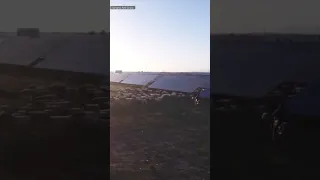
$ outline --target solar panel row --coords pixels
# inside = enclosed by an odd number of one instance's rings
[[[144,86],[156,79],[159,75],[157,74],[130,74],[129,76],[122,81],[122,83],[127,84],[140,85]]]
[[[200,87],[205,88],[209,88],[210,86],[210,76],[206,75],[198,75],[200,76],[194,75],[164,75],[156,80],[156,81],[149,86],[149,88],[162,89],[173,91],[187,92],[188,93],[195,91],[196,89]]]
[[[81,72],[108,75],[109,71],[108,66],[110,54],[108,51],[109,47],[108,37],[96,35],[95,36],[83,35],[66,34],[60,33],[62,34],[42,34],[37,38],[22,37],[14,36],[0,36],[0,63],[22,65],[28,65],[35,61],[38,57],[45,57],[45,60],[40,63],[35,65],[36,68],[40,68],[61,70],[77,72]]]
[[[309,43],[283,44],[276,42],[272,42],[268,43],[259,41],[260,42],[251,42],[246,41],[240,42],[228,42],[228,37],[222,37],[217,36],[212,37],[210,46],[211,50],[211,67],[212,79],[214,83],[213,93],[237,96],[254,97],[262,97],[279,84],[285,81],[307,80],[309,77],[304,76],[304,73],[312,71],[314,75],[320,65],[318,60],[320,57],[320,43]],[[237,38],[230,36],[229,39],[233,40]],[[246,36],[244,40],[249,39]]]
[[[107,40],[102,36],[79,36],[73,36],[67,37],[64,41],[60,41],[60,46],[55,49],[47,54],[46,60],[42,62],[36,67],[41,68],[46,68],[77,72],[94,73],[107,75],[109,72],[108,66],[109,52],[105,49],[109,49],[109,45]]]
[[[318,53],[320,49],[319,43],[300,43],[289,45],[285,45],[277,43],[245,42],[237,42],[227,43],[226,36],[219,39],[219,35],[211,39],[211,61],[212,67],[211,71],[214,84],[213,93],[226,94],[238,96],[259,97],[263,96],[283,81],[311,81],[318,72],[320,53]],[[27,65],[40,56],[45,55],[45,60],[35,66],[38,68],[45,68],[81,72],[108,74],[109,72],[107,63],[109,58],[109,46],[106,37],[98,36],[84,36],[82,35],[61,34],[57,35],[42,35],[38,38],[17,37],[12,35],[8,36],[1,35],[0,40],[0,63],[6,63],[23,65]],[[175,91],[190,92],[199,87],[210,88],[209,74],[205,73],[194,73],[193,76],[183,75],[158,73],[164,76],[157,76],[151,73],[139,73],[126,78],[128,74],[110,74],[110,82],[121,82],[129,84],[146,85],[155,80],[156,81],[148,87]],[[60,41],[66,37],[68,37],[67,41]],[[60,48],[52,48],[60,44]]]
[[[110,82],[114,82],[118,83],[124,80],[128,75],[127,73],[123,73],[119,74],[120,73],[115,73],[111,72],[110,75]]]
[[[110,73],[110,82],[120,82],[125,84],[140,85],[144,86],[150,84],[148,87],[150,88],[166,90],[171,91],[176,91],[189,93],[193,92],[198,88],[206,88],[206,89],[210,88],[210,74],[174,74],[152,73],[121,73],[123,74],[115,73]],[[204,97],[206,96],[204,93]]]

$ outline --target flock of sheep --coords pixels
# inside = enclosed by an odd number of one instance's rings
[[[164,98],[169,97],[183,98],[188,97],[187,93],[177,92],[170,92],[162,90],[156,90],[145,88],[144,88],[124,87],[126,88],[119,88],[115,90],[111,90],[111,102],[119,100],[128,100],[128,101],[132,100],[136,100],[144,102],[153,101],[162,101]]]

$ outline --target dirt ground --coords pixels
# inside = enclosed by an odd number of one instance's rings
[[[77,100],[83,101],[83,103],[91,104],[93,97],[87,97],[84,91],[81,96],[80,86],[77,87],[76,93],[70,93],[61,89],[68,88],[75,89],[75,84],[69,84],[67,86],[65,81],[50,80],[39,77],[13,76],[0,74],[0,144],[2,148],[0,150],[0,179],[30,179],[34,180],[39,179],[89,179],[96,179],[108,177],[108,161],[109,157],[107,152],[109,148],[107,137],[109,133],[108,122],[96,123],[90,123],[95,119],[87,118],[82,114],[89,110],[81,109],[80,116],[70,115],[72,108],[76,108]],[[33,101],[22,90],[27,90],[36,94]],[[61,104],[57,106],[47,106],[51,103],[59,103],[66,102],[70,105],[65,106]],[[45,95],[56,96],[55,99],[37,99]],[[94,118],[98,113],[90,115]],[[96,91],[100,91],[98,86],[96,86]],[[100,109],[105,108],[100,105]],[[62,94],[58,91],[67,93]]]
[[[133,180],[172,179],[176,180],[183,179],[205,180],[210,178],[210,107],[208,103],[203,103],[196,107],[190,97],[184,97],[167,97],[160,101],[150,100],[143,102],[136,100],[128,100],[120,99],[111,103],[110,116],[110,179],[115,180],[129,179]],[[38,176],[30,179],[41,179],[39,175],[46,179],[82,179],[87,178],[78,171],[93,179],[105,179],[106,175],[105,166],[108,157],[101,154],[108,149],[102,134],[106,135],[107,128],[99,128],[95,125],[83,124],[82,129],[71,127],[63,136],[55,137],[54,143],[48,144],[42,142],[49,142],[44,137],[39,140],[32,140],[32,145],[25,140],[31,132],[9,132],[10,136],[18,138],[13,142],[1,141],[2,144],[6,146],[6,150],[2,150],[3,157],[0,166],[6,166],[0,172],[0,177],[7,179],[24,179],[27,175],[20,174],[19,176],[13,175],[19,172],[28,172],[28,176]],[[0,75],[0,105],[8,105],[22,108],[26,101],[21,102],[21,90],[29,87],[49,86],[53,84],[61,84],[61,82],[47,81],[40,78],[16,77],[5,75]],[[134,89],[139,87],[116,85],[110,86],[110,96],[118,95],[117,91],[122,88],[131,88],[130,93],[134,93]],[[51,137],[56,130],[52,129],[44,133]],[[45,150],[52,146],[60,148],[59,153],[55,150]],[[54,166],[47,163],[52,161],[57,161]],[[97,163],[101,163],[101,168],[97,170]],[[73,159],[68,160],[71,152]],[[43,157],[30,160],[31,157]],[[79,162],[88,162],[83,165]],[[48,123],[45,127],[51,127]],[[66,159],[70,162],[64,163]],[[74,168],[68,170],[69,166]],[[30,172],[31,168],[35,172]]]
[[[111,104],[110,125],[110,164],[111,180],[127,179],[138,180],[164,179],[168,180],[197,179],[201,180],[210,179],[210,111],[208,103],[201,106],[194,106],[193,101],[189,98],[168,97],[160,101],[149,101],[145,104],[138,101],[126,101],[124,100],[116,101]],[[111,92],[117,88],[111,85]]]

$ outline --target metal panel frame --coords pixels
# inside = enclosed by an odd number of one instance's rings
[[[164,75],[160,77],[154,82],[149,86],[149,88],[160,89],[171,91],[177,91],[190,93],[197,89],[197,88],[202,87],[209,88],[210,86],[210,76],[200,75],[181,75],[177,74],[179,75]],[[180,86],[181,88],[161,87],[157,84],[161,82],[161,81],[165,81],[165,78],[170,77],[181,78],[186,77],[190,79],[186,79],[190,81],[194,80],[192,78],[196,79],[196,78],[200,76],[201,76],[204,78],[208,78],[207,83],[206,80],[198,81],[193,81],[194,85],[194,87],[191,87],[187,89],[182,89],[182,87],[180,83]],[[172,82],[175,83],[175,84],[180,82]],[[176,81],[178,80],[174,80],[172,81]]]

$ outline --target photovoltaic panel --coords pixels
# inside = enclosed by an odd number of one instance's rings
[[[187,75],[181,74],[183,75],[164,75],[156,79],[157,80],[148,87],[151,88],[160,89],[173,91],[188,92],[192,92],[197,88],[201,87],[206,88],[210,87],[210,76],[208,75]]]
[[[237,42],[228,43],[227,40],[223,41],[219,41],[212,37],[210,49],[211,47],[211,74],[213,85],[212,92],[218,94],[223,94],[246,97],[261,97],[265,95],[279,84],[289,79],[294,80],[293,75],[300,71],[307,71],[311,67],[319,67],[320,64],[318,60],[320,56],[319,50],[315,50],[318,48],[305,48],[310,45],[305,45],[302,43],[295,45],[282,44],[277,42],[272,43],[256,42],[245,42],[241,43]]]
[[[128,75],[127,73],[123,73],[119,74],[121,73],[116,73],[110,72],[110,81],[113,82],[118,82],[118,83],[124,80]]]
[[[142,85],[146,85],[154,80],[156,80],[154,79],[160,75],[156,74],[145,74],[135,73],[131,73],[133,74],[129,74],[128,77],[127,77],[121,82],[127,84]]]
[[[302,92],[301,92],[297,94],[298,95],[289,100],[285,103],[285,106],[288,112],[291,114],[306,116],[313,117],[320,117],[320,113],[319,109],[320,105],[320,83],[316,83],[308,85]]]
[[[60,43],[61,37],[57,36],[42,36],[38,38],[21,37],[13,36],[8,36],[6,41],[0,44],[0,55],[1,63],[15,64],[22,65],[28,65],[35,61],[38,57],[43,56],[44,56],[51,51],[56,45]]]
[[[29,38],[23,37],[9,37],[6,41],[1,44],[0,45],[0,63],[16,64],[21,65],[27,65],[33,61],[25,58],[25,53],[22,52],[27,50],[25,49],[29,49],[27,45],[29,40]]]
[[[46,59],[36,66],[37,68],[41,68],[61,70],[67,71],[87,73],[101,74],[108,75],[110,71],[109,66],[109,54],[108,50],[109,48],[109,44],[106,36],[94,35],[95,36],[85,35],[69,35],[64,41],[58,48],[54,49],[51,53],[47,55]]]
[[[201,91],[199,95],[200,98],[210,98],[210,89],[206,89],[202,91]]]

